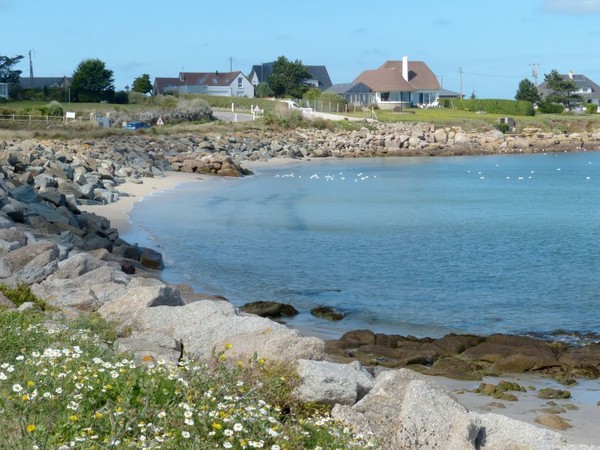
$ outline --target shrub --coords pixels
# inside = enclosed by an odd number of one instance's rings
[[[564,110],[564,105],[555,103],[553,103],[546,101],[542,101],[538,106],[538,111],[545,114],[559,114],[563,112]]]
[[[535,116],[535,111],[532,103],[527,101],[506,100],[498,99],[456,99],[453,102],[456,109],[475,112],[478,111],[483,111],[488,113],[512,115],[531,116]]]
[[[508,132],[510,128],[508,124],[506,123],[500,123],[496,125],[496,128],[499,130],[504,134]]]
[[[58,117],[62,117],[64,114],[63,108],[59,102],[57,101],[52,101],[47,105],[39,109],[43,112],[41,113],[46,115]]]
[[[597,113],[598,107],[598,105],[590,103],[589,103],[585,105],[585,109],[587,114],[593,114]]]
[[[129,99],[128,95],[126,91],[117,91],[114,95],[114,103],[119,104],[127,104],[129,103]]]
[[[131,104],[149,104],[147,103],[153,104],[152,100],[156,99],[152,97],[147,97],[145,94],[133,91],[129,91],[127,94],[128,96],[128,103]]]

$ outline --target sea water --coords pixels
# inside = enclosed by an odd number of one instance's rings
[[[270,300],[291,304],[301,313],[285,321],[291,326],[321,337],[336,337],[349,330],[366,328],[383,333],[437,337],[451,332],[484,334],[499,333],[570,336],[587,334],[595,341],[600,329],[600,152],[434,158],[386,158],[300,162],[259,168],[255,175],[238,179],[218,178],[154,195],[137,204],[131,214],[132,226],[123,238],[160,249],[167,263],[162,278],[171,283],[188,283],[198,292],[223,295],[238,306],[251,301]],[[344,320],[334,323],[312,317],[309,310],[322,304],[345,313]]]

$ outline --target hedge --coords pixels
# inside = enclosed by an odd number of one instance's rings
[[[456,99],[451,101],[449,106],[456,109],[475,112],[478,111],[483,111],[488,113],[527,116],[535,116],[535,111],[532,103],[528,101],[523,101],[496,99]]]

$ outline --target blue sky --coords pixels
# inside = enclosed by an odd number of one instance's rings
[[[462,91],[468,97],[474,90],[478,98],[514,98],[520,80],[528,76],[533,82],[532,71],[537,63],[539,83],[553,69],[566,74],[569,70],[586,75],[600,85],[600,0],[444,0],[302,1],[264,0],[219,2],[170,0],[104,0],[100,1],[68,0],[0,0],[0,56],[25,56],[17,68],[29,75],[28,51],[32,53],[34,76],[70,76],[82,59],[99,58],[114,72],[115,88],[122,89],[144,72],[152,78],[176,76],[181,71],[239,70],[248,75],[253,64],[272,61],[282,55],[291,60],[300,60],[307,65],[325,65],[334,83],[350,82],[365,69],[374,69],[388,60],[400,60],[404,56],[426,62],[446,89],[460,92],[462,71]]]

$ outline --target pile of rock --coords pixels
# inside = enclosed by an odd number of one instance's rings
[[[480,380],[484,375],[499,375],[505,373],[535,373],[553,376],[563,382],[573,381],[577,378],[598,378],[600,374],[600,344],[594,343],[578,347],[548,342],[533,337],[496,334],[488,336],[463,335],[451,334],[438,339],[408,337],[396,335],[376,334],[369,330],[356,330],[344,334],[340,339],[326,341],[326,352],[337,362],[359,361],[366,366],[377,366],[391,368],[412,367],[431,375],[437,375],[458,379]]]

